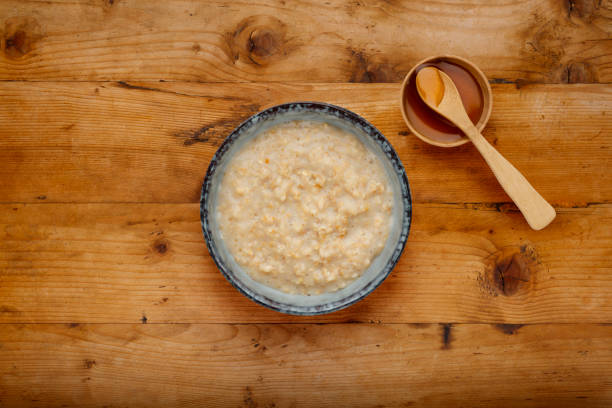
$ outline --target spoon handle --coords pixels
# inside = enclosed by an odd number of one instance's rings
[[[521,211],[530,227],[535,230],[542,229],[552,222],[556,215],[554,208],[538,193],[521,173],[492,146],[488,142],[473,125],[463,130],[481,154],[493,172],[500,184]]]

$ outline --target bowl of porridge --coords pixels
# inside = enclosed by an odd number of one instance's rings
[[[299,315],[325,314],[342,309],[364,298],[383,282],[398,261],[406,242],[411,222],[411,197],[408,181],[402,163],[389,143],[377,129],[357,114],[337,106],[315,102],[295,102],[271,107],[247,119],[226,138],[212,159],[203,183],[200,205],[202,228],[209,251],[219,270],[236,289],[255,302],[280,312]]]

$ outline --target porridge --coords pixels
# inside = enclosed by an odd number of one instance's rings
[[[230,252],[238,263],[253,279],[284,292],[311,295],[339,290],[358,278],[385,246],[392,223],[392,193],[388,177],[382,165],[373,153],[369,151],[357,137],[332,125],[313,121],[293,121],[275,126],[247,142],[229,163],[220,185],[217,213],[221,234]]]

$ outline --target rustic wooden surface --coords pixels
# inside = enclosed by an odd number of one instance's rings
[[[607,407],[612,405],[612,20],[611,0],[426,2],[361,0],[240,2],[181,0],[7,0],[0,2],[0,407],[242,406],[247,407],[392,407],[396,406]],[[413,192],[414,220],[405,253],[387,281],[365,300],[339,313],[309,318],[281,315],[254,304],[236,292],[215,268],[205,248],[199,222],[198,200],[202,178],[215,149],[232,128],[250,115],[269,106],[293,100],[319,100],[342,105],[366,117],[388,137],[404,162]],[[531,231],[471,145],[448,150],[428,146],[409,134],[398,108],[399,81],[416,61],[435,53],[459,54],[477,63],[493,82],[494,110],[485,135],[558,210],[557,219],[544,231]]]
[[[612,205],[593,205],[586,208],[559,208],[558,219],[548,228],[539,232],[531,231],[517,211],[506,213],[489,208],[441,204],[414,204],[414,221],[405,254],[387,281],[364,301],[339,313],[309,318],[282,315],[258,306],[241,295],[220,275],[202,243],[198,204],[131,204],[0,204],[0,267],[3,271],[0,289],[0,317],[3,322],[135,323],[146,317],[147,323],[342,322],[426,323],[437,322],[564,323],[598,323],[612,316],[612,266],[610,232]],[[515,267],[506,267],[514,259]]]
[[[255,112],[278,103],[299,100],[322,100],[344,106],[364,116],[385,134],[403,159],[416,202],[455,203],[500,203],[509,199],[476,150],[468,145],[446,150],[428,145],[409,134],[398,107],[399,84],[219,84],[124,82],[114,83],[0,82],[0,93],[4,99],[0,111],[5,121],[0,129],[0,175],[3,181],[0,202],[126,202],[195,203],[199,201],[202,180],[209,161],[223,139],[235,126]],[[518,88],[512,84],[494,85],[494,110],[484,134],[530,181],[551,204],[563,207],[609,202],[612,192],[609,174],[612,144],[612,85],[531,85]]]
[[[610,327],[591,325],[538,325],[518,326],[475,324],[375,325],[351,324],[314,325],[294,324],[201,324],[141,325],[20,324],[7,326],[0,334],[3,345],[3,403],[8,406],[60,407],[64,406],[97,407],[108,401],[122,401],[111,406],[243,406],[250,407],[295,406],[335,407],[344,406],[452,406],[499,405],[534,407],[545,406],[575,406],[604,407],[610,396]]]
[[[0,63],[0,78],[12,80],[192,80],[210,82],[264,81],[369,82],[399,82],[414,63],[428,55],[449,53],[467,56],[483,69],[487,75],[500,81],[543,82],[612,82],[612,56],[609,51],[612,9],[608,0],[549,0],[505,1],[475,0],[467,4],[459,0],[446,2],[337,0],[319,2],[280,0],[253,2],[248,1],[144,0],[64,0],[42,2],[35,0],[4,0],[0,5],[0,13],[3,17],[4,57]]]

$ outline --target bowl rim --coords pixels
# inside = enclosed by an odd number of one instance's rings
[[[399,260],[407,242],[412,219],[412,197],[410,188],[403,163],[389,142],[380,131],[361,116],[347,109],[324,102],[308,101],[299,101],[280,104],[269,107],[249,117],[234,129],[225,139],[212,157],[203,181],[200,200],[200,220],[207,248],[216,266],[229,283],[242,294],[251,300],[265,307],[278,312],[294,315],[317,315],[331,313],[345,308],[363,299],[375,290],[390,274]],[[224,156],[234,142],[238,140],[245,130],[261,120],[266,120],[268,116],[286,113],[296,109],[333,115],[349,123],[353,126],[361,127],[364,131],[375,143],[379,145],[387,158],[391,163],[401,187],[401,196],[404,206],[400,236],[390,257],[384,266],[363,288],[346,296],[339,300],[324,303],[320,305],[308,306],[293,305],[276,301],[256,292],[235,277],[231,268],[222,261],[210,228],[209,213],[207,206],[207,200],[210,193],[213,177]]]
[[[481,69],[472,62],[460,56],[447,54],[429,56],[416,63],[408,72],[404,78],[401,85],[400,100],[400,109],[404,120],[412,134],[429,144],[441,147],[456,147],[467,143],[471,140],[465,137],[457,141],[449,143],[441,142],[437,141],[426,136],[417,131],[412,125],[406,113],[406,109],[404,101],[404,96],[409,79],[415,70],[423,64],[436,60],[446,60],[452,62],[457,63],[467,69],[475,78],[481,87],[483,94],[483,99],[488,105],[484,108],[479,120],[475,126],[481,132],[487,124],[491,115],[493,104],[493,100],[492,89],[487,77]]]

